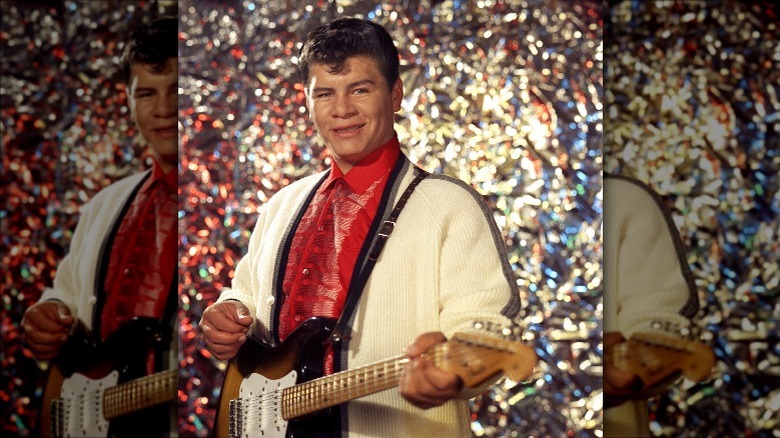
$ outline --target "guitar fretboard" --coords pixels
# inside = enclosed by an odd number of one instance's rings
[[[105,390],[103,401],[103,410],[104,416],[107,420],[175,399],[177,387],[177,370],[169,370],[127,382]]]
[[[356,369],[342,372],[284,389],[282,393],[282,415],[285,420],[289,420],[355,399],[360,397],[378,392],[398,385],[401,374],[405,364],[409,362],[409,358],[404,356],[394,358],[379,362]]]

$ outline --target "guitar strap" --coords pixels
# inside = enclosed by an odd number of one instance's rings
[[[386,242],[392,233],[399,215],[418,184],[430,174],[427,171],[417,168],[418,173],[400,197],[394,208],[387,218],[381,224],[377,232],[374,244],[361,271],[350,283],[349,292],[341,315],[333,329],[330,338],[334,345],[349,337],[345,335],[347,325],[363,291],[364,287],[379,256]]]
[[[169,290],[165,308],[161,320],[161,328],[164,328],[155,341],[155,370],[160,371],[170,369],[171,365],[168,352],[172,349],[173,338],[177,332],[178,312],[178,280],[177,275],[174,275]]]

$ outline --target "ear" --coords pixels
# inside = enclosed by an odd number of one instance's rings
[[[309,90],[307,84],[303,84],[304,104],[306,111],[307,115],[310,115],[311,113],[309,102],[309,96],[310,98]]]
[[[137,84],[137,77],[134,76],[131,69],[131,76],[129,81],[125,83],[125,91],[127,98],[127,105],[130,112],[131,119],[135,120],[136,102],[134,96],[134,91]]]
[[[403,84],[400,78],[398,78],[391,89],[391,95],[393,107],[394,112],[398,112],[401,108],[401,104],[403,97]]]

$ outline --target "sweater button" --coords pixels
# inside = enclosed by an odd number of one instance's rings
[[[270,296],[266,298],[266,301],[267,305],[272,306],[275,302],[275,298],[272,296]]]

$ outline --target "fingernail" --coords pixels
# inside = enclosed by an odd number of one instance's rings
[[[69,315],[66,313],[66,309],[62,307],[58,307],[58,312],[60,319],[64,319]]]
[[[246,340],[246,336],[243,336],[243,335],[239,338],[239,342],[242,343],[244,343]]]

